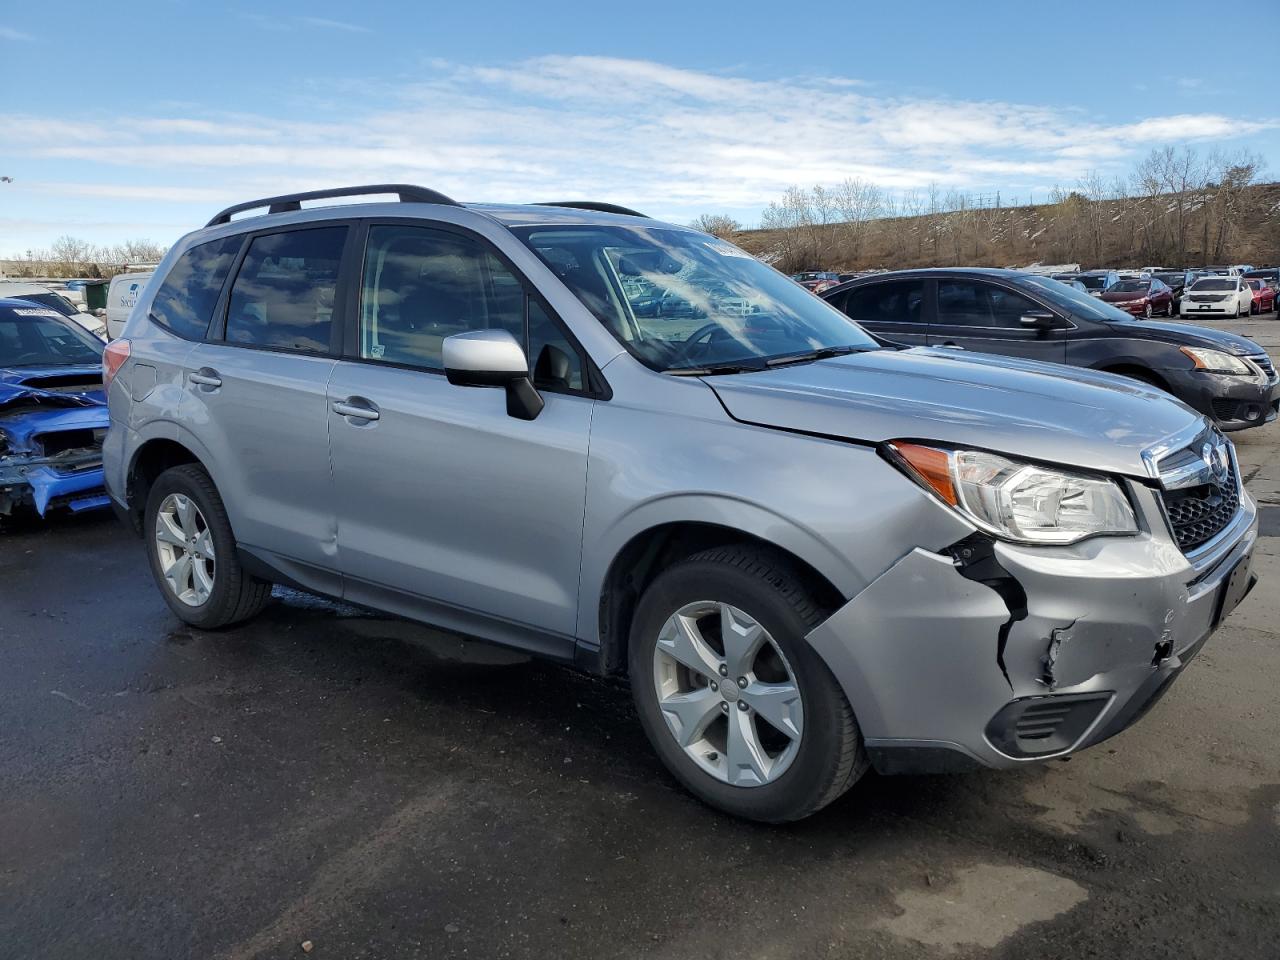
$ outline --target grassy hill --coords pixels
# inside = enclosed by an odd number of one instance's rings
[[[1091,200],[1075,192],[1057,202],[1031,206],[973,206],[941,212],[849,222],[819,222],[813,214],[795,216],[796,226],[781,229],[740,231],[731,237],[737,244],[784,270],[905,268],[937,265],[1023,266],[1035,263],[1080,263],[1083,267],[1194,266],[1209,263],[1280,263],[1280,183],[1272,182],[1233,189],[1212,187],[1189,193]]]

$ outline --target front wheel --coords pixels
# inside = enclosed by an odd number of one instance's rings
[[[1153,311],[1149,302],[1144,308],[1144,319],[1151,319],[1153,315]]]
[[[244,620],[258,613],[270,598],[271,584],[250,575],[241,568],[236,549],[236,542],[222,501],[209,475],[199,465],[187,464],[167,469],[155,481],[148,495],[144,517],[144,529],[148,543],[148,555],[153,576],[168,606],[178,618],[197,628],[216,629]]]
[[[738,816],[770,823],[805,817],[839,797],[869,766],[853,711],[834,677],[804,636],[823,620],[823,612],[785,558],[754,547],[726,547],[705,551],[671,567],[658,576],[642,596],[633,621],[629,649],[630,682],[642,726],[659,757],[681,783],[704,802]]]

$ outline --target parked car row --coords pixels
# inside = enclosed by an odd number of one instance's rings
[[[729,243],[606,204],[465,205],[420,186],[380,185],[250,201],[224,211],[174,246],[103,358],[111,422],[103,450],[106,486],[117,510],[144,538],[155,583],[176,617],[197,628],[215,628],[256,615],[280,581],[629,679],[641,727],[675,778],[712,806],[769,822],[803,817],[840,796],[869,768],[898,773],[1010,766],[1069,755],[1135,723],[1252,587],[1258,513],[1242,486],[1233,446],[1217,427],[1274,417],[1275,377],[1268,356],[1242,337],[1142,319],[1057,281],[1004,271],[909,271],[857,278],[812,295]],[[303,200],[395,193],[401,201],[301,209]],[[1194,410],[1168,393],[1204,396]]]
[[[1275,419],[1280,411],[1280,379],[1267,353],[1251,340],[1217,329],[1146,320],[1155,313],[1170,316],[1171,290],[1158,280],[1119,280],[1099,299],[1054,279],[1012,270],[938,269],[891,272],[857,280],[826,290],[821,296],[884,341],[903,346],[929,346],[1006,355],[1111,372],[1166,390],[1229,431],[1258,426]],[[1200,279],[1184,300],[1182,313],[1239,314],[1252,294],[1238,277]]]

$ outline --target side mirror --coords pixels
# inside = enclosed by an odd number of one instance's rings
[[[505,389],[508,415],[527,420],[534,420],[543,409],[545,403],[530,379],[527,359],[522,348],[510,332],[498,328],[465,332],[445,338],[442,349],[443,363],[448,381],[453,385],[479,387],[501,387]]]
[[[1052,312],[1041,310],[1035,310],[1024,313],[1020,318],[1020,323],[1024,327],[1040,330],[1049,330],[1056,324],[1056,317]]]

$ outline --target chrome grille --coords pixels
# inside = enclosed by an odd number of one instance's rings
[[[1258,366],[1266,375],[1269,379],[1275,377],[1275,368],[1273,363],[1267,354],[1265,352],[1261,353],[1246,355],[1246,359]]]
[[[1240,486],[1234,457],[1228,449],[1226,475],[1214,475],[1208,468],[1191,473],[1203,462],[1202,453],[1206,444],[1227,443],[1215,430],[1204,434],[1188,447],[1170,454],[1160,461],[1161,478],[1166,487],[1160,493],[1174,539],[1184,553],[1189,553],[1209,542],[1230,525],[1240,508]]]

